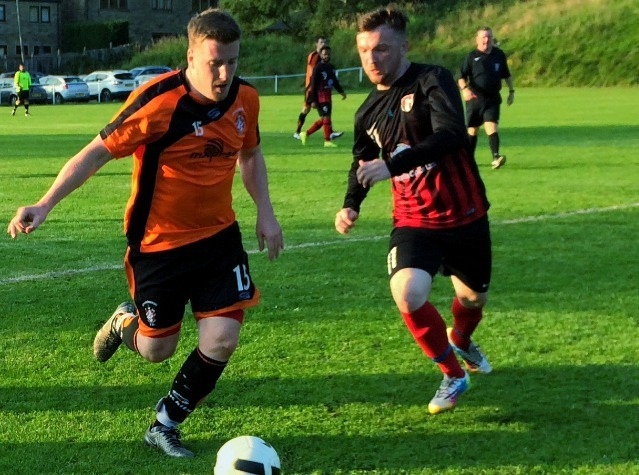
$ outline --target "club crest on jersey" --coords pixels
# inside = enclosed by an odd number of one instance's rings
[[[244,136],[246,132],[246,119],[244,109],[240,108],[234,112],[235,121],[235,125],[238,135]]]
[[[151,327],[155,326],[157,322],[157,310],[158,304],[153,301],[148,300],[143,302],[142,306],[145,312],[146,320],[147,325]]]
[[[404,112],[409,112],[412,110],[414,103],[414,94],[410,94],[405,96],[401,98],[401,110]]]

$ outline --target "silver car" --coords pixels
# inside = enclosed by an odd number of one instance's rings
[[[126,99],[135,86],[135,82],[130,72],[125,70],[116,70],[112,71],[95,71],[82,78],[89,86],[90,97],[98,99],[99,102],[109,102],[115,99]]]
[[[129,71],[133,76],[135,80],[135,86],[138,87],[143,84],[147,82],[151,79],[159,75],[172,71],[171,67],[165,66],[141,66],[132,69]]]
[[[90,97],[89,90],[89,86],[77,76],[52,76],[46,76],[40,79],[40,84],[45,90],[47,95],[47,99],[55,104],[60,104],[71,101],[84,102],[88,102]]]

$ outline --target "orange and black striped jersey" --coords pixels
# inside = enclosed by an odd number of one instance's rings
[[[310,87],[313,74],[313,70],[320,60],[319,52],[314,51],[309,54],[307,58],[307,62],[305,82],[305,89],[309,89]]]
[[[235,222],[235,213],[232,207],[232,187],[239,150],[256,148],[260,141],[258,124],[259,100],[257,91],[245,81],[234,77],[227,99],[216,103],[200,103],[193,98],[183,71],[174,71],[160,76],[132,92],[124,105],[100,134],[108,151],[117,158],[133,155],[132,191],[126,207],[124,226],[129,246],[139,248],[141,252],[153,252],[176,248],[212,236]]]

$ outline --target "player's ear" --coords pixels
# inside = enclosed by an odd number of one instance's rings
[[[410,44],[409,46],[409,42],[407,39],[403,41],[401,45],[401,51],[403,55],[407,54]]]

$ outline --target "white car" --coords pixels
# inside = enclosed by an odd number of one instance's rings
[[[47,95],[47,99],[55,104],[61,104],[69,101],[88,102],[90,97],[89,88],[87,84],[77,76],[67,75],[51,75],[40,78],[40,84],[45,90]]]
[[[141,66],[132,69],[129,71],[133,76],[136,82],[135,86],[136,88],[153,78],[164,73],[172,71],[171,67],[165,66]]]
[[[109,102],[115,99],[126,99],[135,87],[135,82],[131,73],[125,70],[114,70],[110,71],[94,71],[83,78],[84,82],[86,82],[89,88],[90,97],[96,99],[100,102]]]

